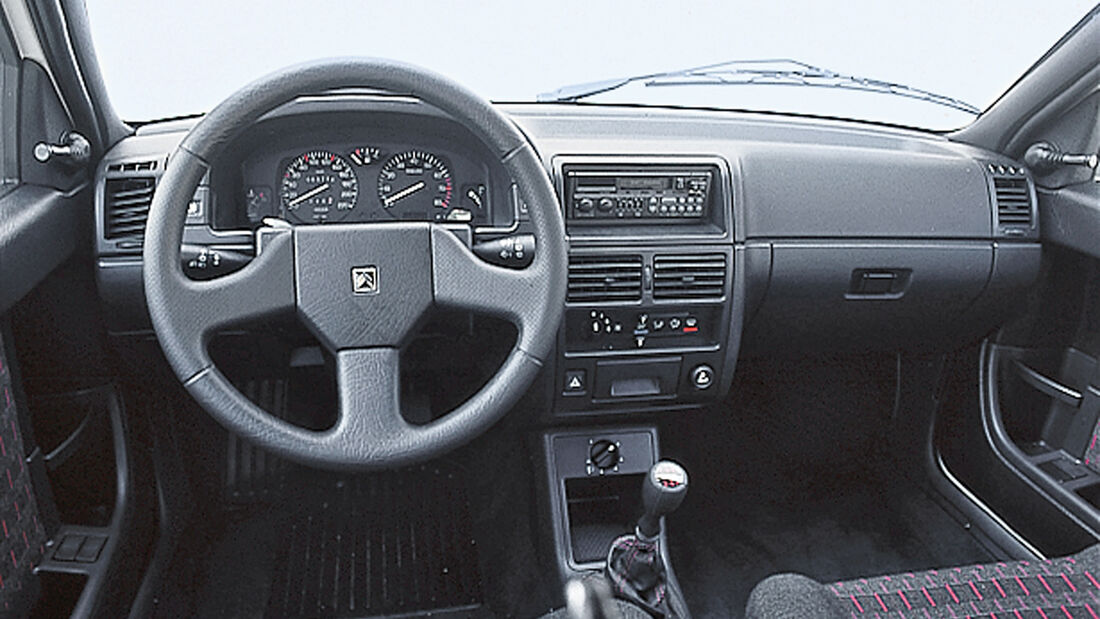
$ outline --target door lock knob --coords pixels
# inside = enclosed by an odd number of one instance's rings
[[[62,158],[69,165],[78,166],[87,163],[91,158],[91,146],[88,140],[82,135],[74,131],[69,131],[62,135],[59,145],[45,142],[39,142],[34,146],[33,153],[35,159],[41,163],[45,163],[54,157]]]
[[[1030,146],[1025,153],[1024,160],[1029,167],[1038,172],[1049,172],[1060,166],[1080,166],[1092,169],[1096,169],[1100,160],[1097,154],[1073,154],[1062,152],[1059,148],[1048,142],[1039,142]]]

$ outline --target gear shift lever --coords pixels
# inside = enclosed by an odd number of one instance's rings
[[[663,460],[653,465],[645,476],[642,489],[643,514],[638,521],[634,534],[622,536],[613,542],[608,556],[607,573],[617,595],[647,609],[653,616],[679,619],[686,619],[688,614],[682,595],[671,579],[659,546],[661,518],[677,509],[685,498],[688,486],[687,473],[681,466],[671,461]]]
[[[642,500],[644,512],[637,524],[637,534],[639,538],[649,541],[656,539],[660,532],[660,518],[674,511],[682,504],[688,489],[688,477],[686,471],[679,465],[669,460],[663,460],[656,463],[645,476],[642,489]]]

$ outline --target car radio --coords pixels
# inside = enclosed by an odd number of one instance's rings
[[[655,223],[696,222],[709,217],[712,200],[712,189],[715,183],[715,170],[709,166],[690,166],[670,168],[630,168],[615,169],[603,167],[566,166],[563,171],[567,218],[576,222],[611,223],[607,220],[624,220],[631,223]]]

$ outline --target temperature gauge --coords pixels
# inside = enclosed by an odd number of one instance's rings
[[[381,153],[380,149],[373,147],[360,147],[351,151],[348,155],[349,159],[357,166],[366,166],[378,161],[381,157]]]

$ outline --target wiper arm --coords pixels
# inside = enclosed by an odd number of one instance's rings
[[[564,86],[552,92],[540,94],[536,100],[543,102],[577,101],[583,98],[610,91],[632,83],[643,82],[646,87],[698,85],[788,85],[846,89],[891,94],[930,102],[977,115],[981,112],[979,108],[956,98],[893,82],[844,74],[789,59],[765,59],[761,60],[738,60],[686,69]]]

